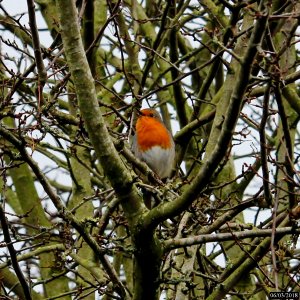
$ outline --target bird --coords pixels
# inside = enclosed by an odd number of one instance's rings
[[[160,179],[164,179],[170,177],[175,158],[175,146],[172,135],[163,122],[159,113],[155,109],[147,108],[139,111],[135,129],[135,133],[132,144],[132,150],[136,157],[146,163],[156,174]]]

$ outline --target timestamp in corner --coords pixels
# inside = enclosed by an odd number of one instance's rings
[[[269,299],[281,299],[290,300],[294,299],[299,300],[299,292],[270,292],[269,297]]]

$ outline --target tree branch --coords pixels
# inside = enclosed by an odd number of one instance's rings
[[[271,237],[267,237],[259,243],[258,239],[253,240],[253,245],[255,245],[254,250],[250,252],[245,251],[238,259],[232,267],[225,270],[221,276],[221,283],[216,286],[214,290],[207,299],[210,300],[223,299],[227,292],[239,282],[243,276],[243,275],[248,273],[253,267],[257,265],[260,260],[264,257],[265,253],[269,250],[271,241]],[[276,220],[277,230],[281,228],[287,228],[286,226],[289,222],[289,216],[285,213],[277,216]],[[285,234],[280,235],[276,235],[276,242]],[[285,218],[282,220],[283,216]],[[272,229],[271,232],[272,235]]]
[[[38,70],[39,78],[40,82],[44,84],[46,82],[47,78],[47,74],[43,61],[40,44],[37,26],[35,14],[35,5],[33,0],[27,0],[28,11],[29,17],[29,23],[31,31],[33,45],[36,62],[36,65]]]
[[[236,123],[238,119],[243,102],[243,96],[246,91],[250,76],[253,62],[264,35],[268,18],[268,13],[262,12],[258,18],[253,30],[248,46],[239,71],[237,75],[238,80],[234,88],[223,125],[221,133],[217,143],[210,157],[205,161],[198,174],[192,182],[189,188],[187,188],[181,196],[173,202],[161,204],[149,212],[144,221],[145,226],[155,226],[163,220],[176,215],[188,207],[199,193],[209,182],[215,170],[220,162],[227,153],[227,149],[232,137]]]
[[[213,242],[234,241],[238,239],[243,239],[259,237],[271,237],[273,229],[256,229],[254,230],[250,230],[235,232],[224,233],[206,234],[185,238],[179,239],[170,239],[164,242],[164,246],[167,251],[178,248],[195,245],[208,243]],[[274,234],[277,236],[281,236],[289,234],[296,234],[300,233],[300,228],[288,227],[281,228],[276,228]]]
[[[80,34],[77,18],[77,13],[75,3],[61,1],[57,1],[58,10],[60,19],[62,37],[65,51],[71,73],[73,77],[75,87],[80,109],[91,141],[105,173],[122,202],[124,210],[127,215],[129,222],[133,222],[133,216],[142,211],[141,199],[130,175],[120,158],[113,144],[99,109],[94,82],[85,54]]]
[[[27,0],[28,11],[29,17],[29,23],[31,31],[33,45],[36,64],[38,72],[38,84],[37,91],[38,95],[39,105],[43,104],[43,88],[46,82],[47,78],[47,74],[43,61],[40,44],[37,26],[35,14],[35,8],[34,1],[32,0]]]
[[[285,141],[286,150],[285,157],[285,164],[286,172],[288,177],[287,179],[287,183],[289,190],[289,200],[290,210],[294,207],[296,203],[296,199],[294,193],[294,187],[293,180],[295,173],[295,172],[293,164],[293,158],[294,152],[293,145],[290,132],[290,127],[288,122],[287,117],[283,103],[281,91],[279,87],[279,83],[278,81],[274,88],[274,91],[279,113],[281,120],[283,131],[283,137]]]
[[[18,262],[32,258],[41,254],[41,253],[50,252],[54,250],[59,251],[65,251],[66,249],[64,245],[62,244],[52,244],[54,245],[45,246],[37,248],[37,249],[16,257]],[[11,262],[9,260],[5,262],[0,264],[0,269],[2,269],[8,266],[10,266]]]
[[[3,229],[4,240],[10,254],[12,265],[17,276],[23,289],[26,299],[30,300],[32,299],[30,289],[28,285],[21,269],[18,263],[16,252],[12,243],[12,241],[10,237],[9,228],[7,222],[7,221],[3,208],[2,203],[0,206],[0,216],[2,231]]]
[[[271,87],[269,82],[266,90],[263,101],[263,109],[261,122],[259,130],[260,139],[261,157],[261,161],[263,177],[263,183],[265,199],[270,207],[272,203],[272,196],[270,191],[269,182],[268,158],[268,146],[266,141],[266,137],[265,128],[267,122],[268,116],[269,110],[268,112],[270,93],[270,89]]]
[[[120,295],[126,298],[126,291],[124,286],[119,279],[117,274],[115,270],[109,261],[107,257],[99,245],[95,240],[90,234],[87,229],[65,206],[58,195],[55,192],[51,186],[47,178],[44,174],[40,169],[38,165],[26,151],[26,144],[18,139],[10,132],[2,126],[0,126],[0,133],[4,138],[15,146],[20,152],[23,158],[29,165],[47,194],[55,206],[59,213],[60,217],[62,217],[65,221],[70,222],[83,238],[86,242],[93,250],[99,259],[107,273],[115,285]]]

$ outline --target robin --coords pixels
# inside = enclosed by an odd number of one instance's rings
[[[153,109],[144,109],[140,111],[136,124],[136,130],[132,145],[133,151],[137,158],[143,161],[162,179],[169,177],[173,167],[175,155],[175,145],[171,134],[165,126],[159,113]]]

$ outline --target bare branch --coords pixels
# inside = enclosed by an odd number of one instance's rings
[[[4,239],[6,243],[6,245],[10,254],[11,261],[14,269],[22,287],[25,295],[26,299],[31,300],[32,298],[30,289],[27,283],[23,273],[18,263],[16,252],[12,243],[11,237],[10,236],[9,229],[6,217],[2,205],[0,205],[0,214],[1,226],[3,231]]]
[[[273,229],[256,229],[252,230],[248,230],[235,232],[225,233],[214,233],[206,234],[179,239],[171,239],[164,242],[164,246],[167,251],[178,248],[189,246],[202,244],[214,242],[231,241],[246,239],[251,238],[267,237],[271,237],[273,233]],[[274,236],[278,237],[290,234],[296,234],[300,233],[300,229],[292,227],[285,227],[281,228],[276,228],[274,231]]]

